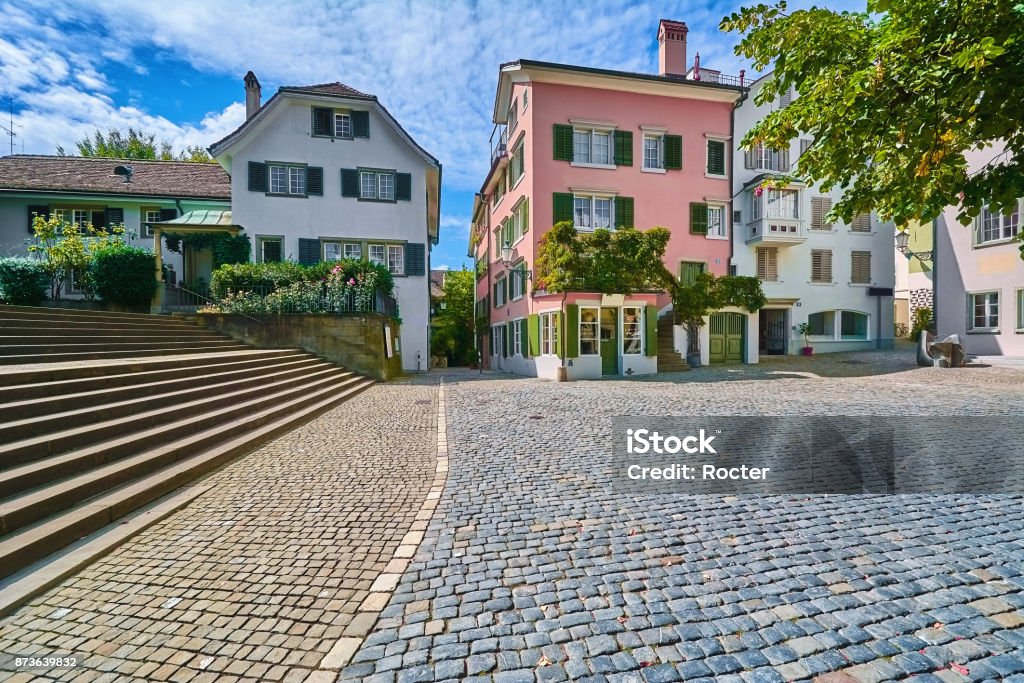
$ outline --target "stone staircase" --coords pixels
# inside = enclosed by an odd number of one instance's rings
[[[256,350],[182,319],[159,316],[0,306],[0,358],[6,366],[0,373],[0,577],[6,577],[160,497],[368,388],[374,382],[300,350]]]
[[[674,338],[673,325],[673,314],[669,312],[659,318],[657,324],[658,336],[657,373],[681,372],[691,370],[685,359],[673,349]]]

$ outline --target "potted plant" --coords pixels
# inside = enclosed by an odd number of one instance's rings
[[[808,338],[812,328],[808,322],[804,322],[797,325],[797,330],[803,337],[804,341],[804,345],[801,349],[801,354],[804,356],[811,356],[813,353],[813,348],[810,344]]]

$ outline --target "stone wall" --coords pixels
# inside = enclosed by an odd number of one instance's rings
[[[200,324],[260,348],[300,348],[366,376],[379,380],[390,380],[402,374],[400,350],[396,347],[399,336],[399,325],[394,319],[374,313],[361,313],[330,315],[292,315],[251,317],[214,313],[200,313],[195,316]],[[389,357],[385,347],[386,329],[390,329],[391,353]]]

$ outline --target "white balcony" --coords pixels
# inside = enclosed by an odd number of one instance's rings
[[[766,217],[747,223],[747,231],[746,244],[753,245],[790,246],[802,243],[807,240],[807,233],[803,220],[791,218],[774,218]]]

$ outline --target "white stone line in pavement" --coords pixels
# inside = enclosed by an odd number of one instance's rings
[[[370,594],[357,609],[357,615],[344,631],[345,635],[339,639],[319,664],[319,671],[336,671],[346,667],[378,620],[380,612],[386,607],[403,574],[422,543],[428,523],[435,511],[446,483],[449,466],[445,393],[444,379],[439,379],[437,421],[437,462],[434,479],[409,532],[407,532],[383,572],[377,576],[370,588]]]

